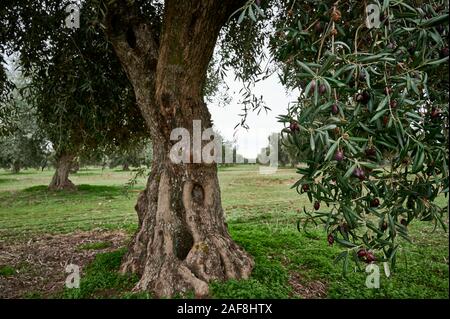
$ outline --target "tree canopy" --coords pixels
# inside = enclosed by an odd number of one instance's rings
[[[66,17],[65,6],[71,2],[57,3],[50,1],[7,1],[2,9],[7,12],[1,17],[2,33],[2,53],[7,54],[18,53],[23,74],[30,79],[26,96],[35,109],[39,119],[39,125],[46,133],[57,153],[71,152],[75,154],[91,152],[97,148],[101,149],[109,145],[114,147],[125,144],[128,148],[135,140],[138,144],[146,135],[145,124],[137,106],[133,90],[99,24],[94,21],[92,8],[87,2],[81,7],[80,18],[80,28],[70,29],[63,23]]]
[[[433,202],[440,193],[448,194],[448,111],[449,89],[448,56],[448,4],[444,1],[385,1],[371,9],[364,2],[350,1],[321,1],[318,6],[313,6],[314,1],[292,1],[279,13],[288,17],[278,28],[271,45],[275,58],[281,63],[283,83],[290,88],[301,87],[298,102],[290,107],[287,115],[280,116],[280,121],[286,124],[291,141],[301,148],[300,137],[307,139],[307,168],[298,169],[302,177],[295,185],[297,191],[308,196],[313,205],[304,209],[303,225],[319,222],[326,225],[329,244],[336,242],[347,248],[339,257],[347,261],[348,257],[369,262],[374,260],[394,262],[399,245],[398,235],[409,241],[408,225],[415,220],[433,221],[445,228],[444,215],[447,209],[439,206]],[[379,22],[377,27],[369,26]]]

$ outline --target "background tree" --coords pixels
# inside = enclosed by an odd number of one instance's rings
[[[14,173],[18,173],[23,168],[33,167],[38,168],[42,165],[46,158],[49,154],[48,143],[43,133],[39,128],[37,124],[37,119],[35,111],[27,102],[23,95],[20,93],[26,84],[24,79],[21,74],[19,66],[15,63],[7,74],[7,80],[11,84],[9,92],[3,103],[5,112],[2,117],[3,125],[3,134],[0,134],[0,167],[11,169]]]
[[[124,147],[116,149],[108,153],[107,156],[110,168],[114,168],[118,166],[122,166],[122,170],[126,171],[130,170],[130,167],[135,167],[139,168],[142,164],[149,167],[152,159],[152,151],[151,142],[147,140],[144,140],[134,145],[128,145],[125,149]]]
[[[147,135],[144,122],[136,104],[134,93],[125,74],[99,24],[91,23],[93,12],[89,6],[83,6],[80,13],[81,22],[79,29],[69,29],[63,22],[66,17],[65,6],[70,2],[58,4],[46,0],[36,4],[31,1],[24,1],[6,6],[6,15],[2,17],[3,51],[8,54],[18,52],[24,73],[30,80],[27,93],[29,103],[35,107],[38,118],[38,123],[52,144],[56,161],[56,171],[49,186],[50,189],[74,189],[75,187],[68,177],[72,163],[77,156],[90,153],[97,149],[105,149],[109,146],[114,148],[135,143]]]

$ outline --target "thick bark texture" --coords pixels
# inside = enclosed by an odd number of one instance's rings
[[[194,290],[197,296],[208,296],[208,282],[215,280],[237,279],[248,278],[254,265],[252,258],[231,239],[225,223],[217,174],[216,164],[191,163],[175,164],[169,158],[170,149],[174,142],[170,140],[170,133],[175,128],[186,128],[192,134],[193,120],[200,120],[203,129],[211,127],[210,115],[202,95],[207,69],[220,29],[232,12],[242,5],[244,1],[191,0],[179,1],[166,0],[161,30],[154,30],[154,26],[138,18],[130,8],[114,6],[108,14],[108,34],[134,88],[138,104],[147,122],[153,145],[153,158],[151,174],[145,191],[140,195],[136,206],[139,222],[139,228],[120,269],[124,272],[132,271],[140,274],[141,278],[135,289],[150,291],[159,297]]]
[[[49,190],[76,190],[76,186],[69,180],[69,175],[75,156],[71,154],[63,154],[58,156],[57,160],[56,169],[55,173],[49,186]]]

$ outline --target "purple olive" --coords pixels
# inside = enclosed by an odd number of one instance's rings
[[[319,89],[319,94],[322,95],[325,93],[326,93],[327,90],[325,84],[320,84]]]
[[[339,162],[343,161],[344,157],[344,152],[341,150],[337,150],[335,154],[334,159]]]
[[[312,79],[309,91],[309,94],[313,94],[315,90],[316,86],[316,82],[317,81],[313,80]]]
[[[366,255],[366,260],[365,258],[366,263],[371,263],[375,261],[376,259],[373,253],[372,252],[368,252]]]
[[[374,147],[370,147],[366,149],[365,152],[366,156],[370,158],[373,157],[377,156],[376,155],[376,149]]]
[[[297,122],[296,121],[292,121],[291,120],[290,125],[289,127],[292,133],[295,133],[299,131],[299,126]]]
[[[331,234],[329,234],[327,238],[327,240],[329,244],[329,245],[333,245],[334,241],[334,236]]]
[[[354,176],[360,179],[360,180],[364,180],[365,178],[365,173],[363,169],[358,167],[356,168],[355,168],[353,172]]]
[[[333,104],[331,107],[331,112],[333,115],[337,115],[339,113],[339,109],[337,104]]]
[[[379,206],[380,204],[380,202],[378,198],[373,198],[370,203],[370,207],[375,208]]]
[[[315,210],[319,210],[320,208],[320,202],[318,201],[317,200],[314,204],[314,208]]]

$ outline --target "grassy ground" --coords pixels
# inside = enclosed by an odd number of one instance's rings
[[[448,298],[448,234],[440,229],[432,233],[433,226],[425,223],[413,223],[409,228],[415,244],[404,243],[399,255],[397,267],[389,279],[381,272],[380,289],[369,289],[365,287],[366,274],[362,271],[349,273],[344,278],[341,266],[333,263],[340,250],[334,246],[328,246],[325,234],[321,228],[311,230],[309,235],[297,232],[296,223],[298,216],[297,209],[309,204],[306,198],[289,189],[297,177],[294,170],[282,169],[273,175],[259,175],[256,166],[242,166],[220,169],[219,174],[224,209],[232,237],[255,257],[256,265],[250,280],[211,284],[211,297],[220,298]],[[83,169],[70,178],[80,188],[76,193],[48,192],[46,188],[53,172],[28,170],[15,175],[5,171],[0,171],[0,240],[6,245],[52,234],[70,234],[82,231],[102,230],[113,231],[121,230],[130,235],[136,228],[136,215],[133,208],[139,191],[144,187],[145,179],[139,178],[136,186],[126,194],[123,187],[133,174],[128,172],[94,169]],[[81,298],[120,297],[124,298],[151,297],[146,294],[136,294],[129,292],[137,279],[133,276],[120,276],[117,272],[125,248],[97,254],[94,261],[84,269],[80,288],[58,292],[52,297]],[[81,244],[77,251],[100,251],[110,245],[104,242]],[[0,278],[15,276],[10,265],[0,265]],[[27,297],[42,296],[42,292],[34,292],[31,287]],[[444,205],[446,198],[440,198],[440,202]]]

